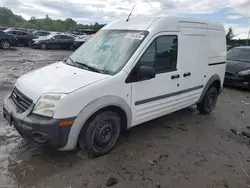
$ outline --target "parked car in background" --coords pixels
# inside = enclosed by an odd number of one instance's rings
[[[25,46],[29,46],[30,41],[33,39],[38,38],[38,37],[28,32],[27,32],[20,30],[7,30],[6,32],[10,34],[15,35],[18,40],[18,43],[23,45]]]
[[[0,31],[4,31],[4,30],[8,29],[8,27],[0,26]]]
[[[18,42],[18,41],[15,35],[12,35],[2,31],[0,31],[0,48],[7,49],[8,49],[12,46],[16,46]]]
[[[30,46],[34,48],[49,49],[69,49],[73,50],[73,45],[75,38],[67,35],[59,34],[52,34],[46,37],[40,37],[31,41]]]
[[[225,76],[224,85],[228,85],[240,87],[245,88],[249,88],[250,90],[250,47],[244,46],[240,47],[235,47],[228,52],[227,55],[227,63]]]
[[[36,31],[32,32],[34,35],[39,36],[47,36],[51,34],[51,32],[40,30],[34,30]]]
[[[84,43],[92,37],[94,35],[85,35],[81,37],[81,36],[76,37],[73,45],[75,51],[77,48],[78,48]]]
[[[9,28],[3,31],[5,31],[6,32],[16,30],[28,32],[28,30],[24,28],[20,28],[14,27],[13,28]]]

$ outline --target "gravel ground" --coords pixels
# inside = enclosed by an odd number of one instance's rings
[[[248,91],[231,88],[226,88],[220,97],[215,111],[208,115],[200,115],[195,108],[188,108],[138,126],[128,131],[122,135],[115,149],[107,155],[97,158],[90,158],[82,151],[60,152],[43,148],[29,143],[20,137],[14,129],[8,125],[0,114],[0,188],[9,187],[16,187],[73,188],[101,188],[107,186],[107,182],[118,188],[128,187],[185,188],[242,188],[250,186],[250,182],[247,178],[250,174],[250,148],[249,139],[241,135],[235,135],[229,130],[233,128],[240,131],[249,131],[246,127],[250,125],[250,95]],[[7,51],[0,50],[0,111],[2,115],[2,102],[4,97],[11,89],[16,79],[21,75],[31,70],[51,63],[69,55],[71,51],[59,51],[51,50],[45,51],[26,48],[17,48]]]

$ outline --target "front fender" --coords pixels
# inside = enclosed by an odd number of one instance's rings
[[[132,114],[131,110],[129,106],[125,100],[119,97],[115,96],[105,96],[95,100],[90,103],[79,113],[72,126],[68,137],[68,141],[66,145],[62,148],[58,149],[62,151],[71,150],[72,150],[76,148],[78,137],[82,129],[86,122],[93,114],[102,109],[109,106],[114,106],[119,107],[125,111],[127,118],[127,127],[131,124],[132,118]]]

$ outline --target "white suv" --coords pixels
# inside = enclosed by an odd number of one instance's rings
[[[12,93],[4,100],[4,116],[10,124],[14,126],[21,135],[40,144],[47,144],[62,150],[72,150],[78,145],[94,156],[100,156],[110,151],[114,146],[119,136],[120,132],[147,121],[196,104],[200,112],[205,114],[211,112],[214,108],[223,83],[225,71],[226,48],[225,33],[223,26],[219,24],[205,22],[198,20],[174,17],[165,17],[153,18],[144,17],[140,18],[132,18],[128,21],[122,20],[108,24],[77,50],[67,59],[33,71],[19,78],[16,83]]]

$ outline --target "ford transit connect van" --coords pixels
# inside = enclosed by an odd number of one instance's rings
[[[221,24],[211,23],[193,19],[173,17],[166,17],[150,18],[146,17],[138,18],[134,17],[128,21],[122,20],[108,24],[77,50],[67,59],[30,72],[18,79],[11,94],[4,100],[4,116],[16,129],[22,136],[38,143],[52,146],[62,151],[74,149],[78,145],[93,156],[100,156],[110,151],[114,146],[122,130],[128,129],[142,123],[193,105],[197,105],[199,111],[204,114],[211,112],[214,108],[224,80],[225,69],[226,49],[225,31]]]

